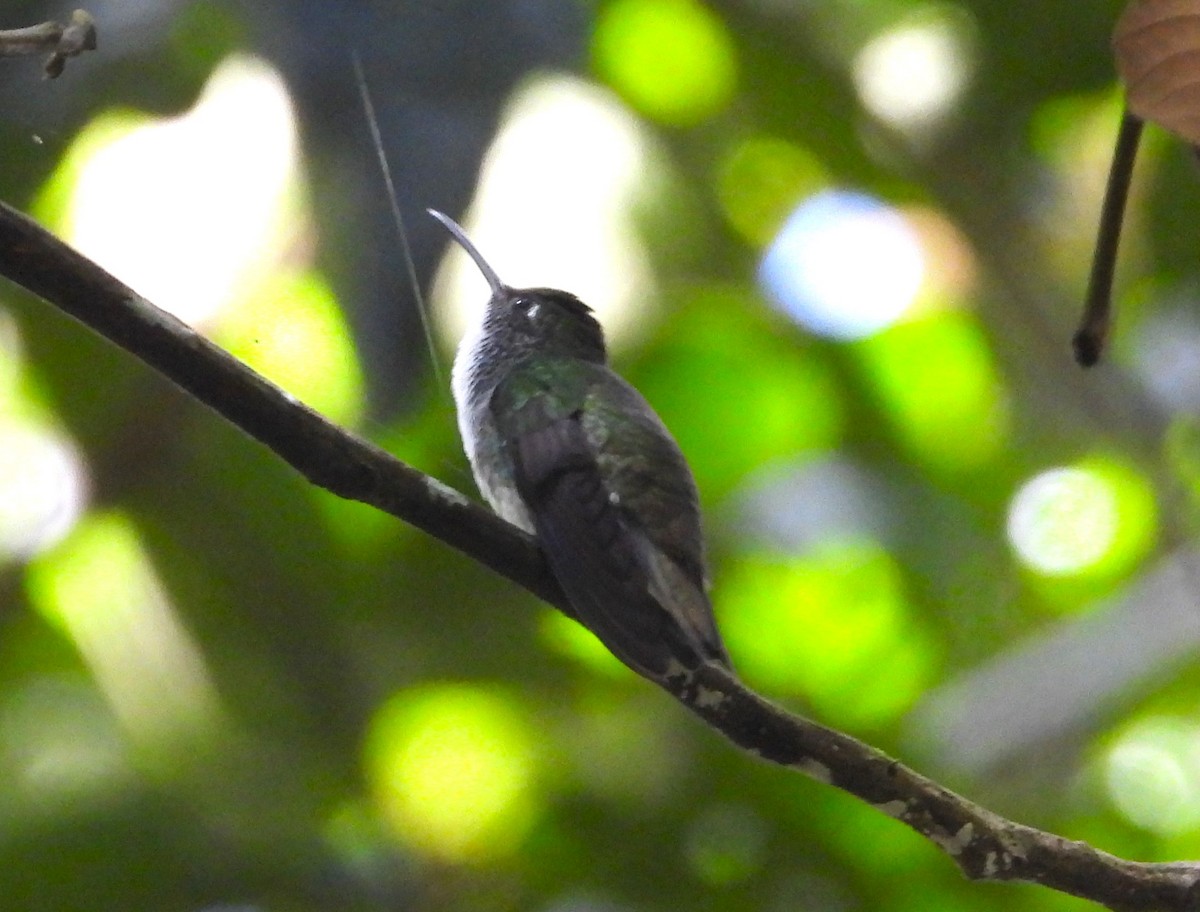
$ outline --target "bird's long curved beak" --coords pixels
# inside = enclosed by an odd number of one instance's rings
[[[431,208],[426,211],[444,226],[458,244],[467,252],[484,276],[494,294],[500,292],[505,286],[495,271],[478,250],[459,224],[443,213]]]

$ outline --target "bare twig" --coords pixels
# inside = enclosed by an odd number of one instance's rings
[[[9,30],[0,30],[0,57],[50,54],[44,67],[47,78],[55,78],[62,73],[68,58],[77,56],[87,50],[93,50],[98,46],[94,19],[85,10],[75,10],[66,24],[51,21],[28,27]]]
[[[1122,117],[1107,183],[1081,323],[1072,340],[1076,360],[1081,366],[1090,367],[1097,363],[1103,352],[1111,326],[1112,312],[1112,288],[1125,209],[1144,122],[1127,110]]]
[[[531,538],[458,493],[331,423],[136,293],[22,214],[0,203],[0,273],[81,321],[154,368],[280,456],[312,482],[340,496],[370,504],[424,530],[567,612],[572,613]],[[1033,882],[1125,912],[1159,910],[1200,911],[1200,863],[1155,864],[1126,861],[1076,842],[1009,821],[920,775],[868,745],[771,704],[724,669],[708,665],[694,674],[673,678],[662,686],[697,716],[747,752],[846,791],[925,836],[947,853],[968,877],[981,880]]]

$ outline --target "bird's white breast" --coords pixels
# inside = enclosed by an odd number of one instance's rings
[[[479,320],[469,328],[459,345],[451,372],[451,386],[456,405],[457,421],[464,448],[481,494],[498,515],[532,534],[534,530],[532,519],[515,485],[513,467],[490,412],[490,401],[495,385],[485,386],[480,382],[479,375],[482,356],[483,324]]]

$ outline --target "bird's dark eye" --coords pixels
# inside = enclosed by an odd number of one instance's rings
[[[541,303],[535,298],[525,297],[521,297],[514,300],[513,305],[514,312],[522,314],[527,319],[532,321],[537,319],[541,310]]]

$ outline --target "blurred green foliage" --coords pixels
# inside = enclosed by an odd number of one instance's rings
[[[767,695],[873,742],[1002,813],[1130,857],[1168,860],[1200,852],[1200,680],[1193,663],[1200,637],[1178,610],[1195,604],[1195,586],[1166,571],[1188,556],[1200,499],[1195,413],[1200,410],[1199,181],[1189,149],[1153,132],[1146,148],[1119,274],[1122,312],[1110,365],[1084,376],[1067,356],[1118,110],[1106,35],[1120,3],[944,2],[605,0],[587,6],[595,29],[586,77],[609,87],[637,118],[669,174],[638,203],[659,292],[658,315],[617,352],[617,365],[655,404],[691,459],[706,505],[718,616],[739,670]],[[275,458],[142,367],[44,305],[4,286],[0,309],[0,907],[27,910],[632,910],[1081,909],[1085,904],[1035,888],[967,885],[937,849],[855,799],[742,756],[608,656],[586,632],[447,548],[386,517],[311,488]],[[427,370],[410,378],[416,405],[394,420],[364,418],[369,375],[357,354],[348,311],[311,251],[331,238],[394,246],[393,236],[352,239],[299,189],[286,202],[290,242],[204,331],[297,396],[453,486],[473,491],[446,394]],[[872,194],[909,220],[929,262],[912,308],[894,324],[852,341],[809,333],[763,289],[755,264],[798,204],[831,187]],[[0,191],[61,229],[90,146],[164,111],[183,112],[228,52],[257,48],[238,12],[199,3],[179,7],[165,43],[117,60],[92,99],[87,61],[73,61],[62,79],[81,82],[86,141],[67,130],[42,151],[35,120],[0,133]],[[918,80],[916,69],[871,74],[864,48],[929,24],[956,49],[961,89],[935,118],[872,109],[871,79]],[[1055,561],[1024,560],[1016,505],[1023,491]],[[1087,654],[1049,654],[1031,676],[1009,660],[1074,633],[1092,635]],[[49,108],[57,103],[31,63],[5,62],[4,77]],[[1030,484],[1065,466],[1084,474],[1085,502]],[[852,271],[882,269],[866,247]],[[214,264],[195,261],[184,286]]]

